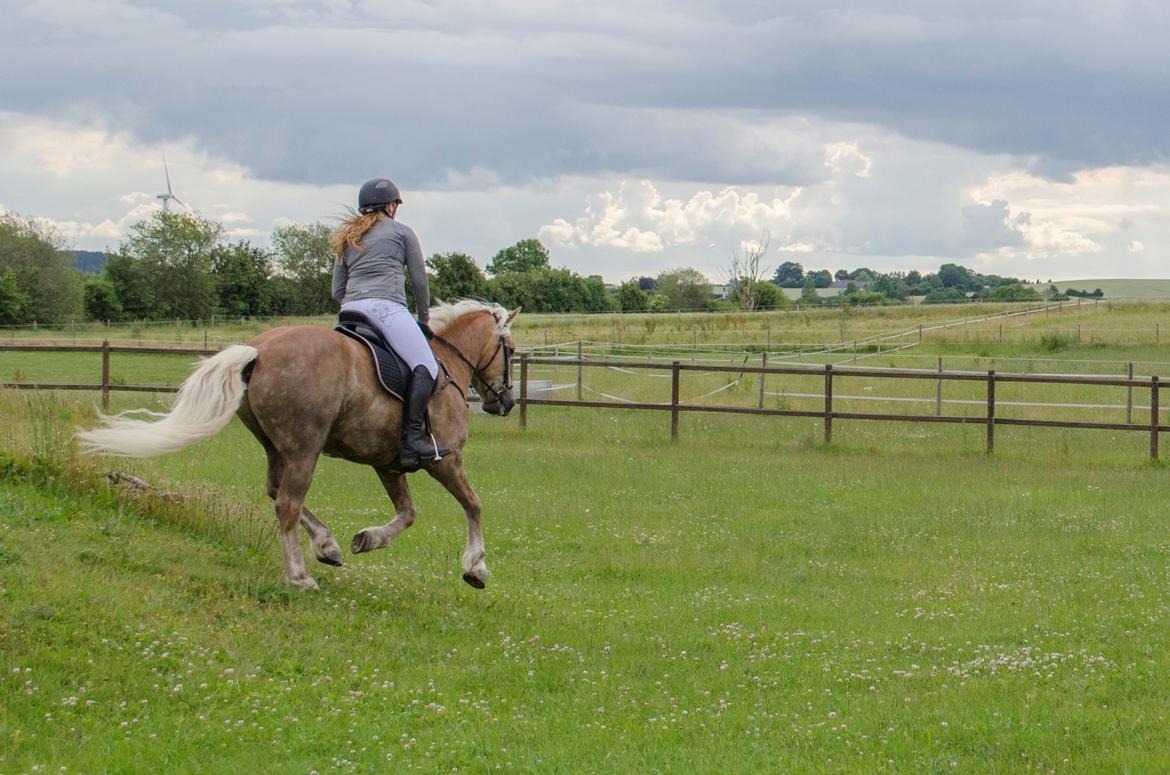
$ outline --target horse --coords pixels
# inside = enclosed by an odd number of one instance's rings
[[[386,525],[366,527],[354,536],[349,547],[354,554],[385,548],[415,521],[416,513],[404,471],[397,466],[403,403],[381,387],[368,346],[333,330],[308,325],[272,328],[243,345],[234,345],[203,361],[183,383],[171,411],[153,422],[121,416],[102,416],[103,427],[77,433],[83,453],[146,457],[177,451],[220,432],[235,414],[258,440],[267,455],[267,495],[274,503],[283,546],[286,582],[299,590],[315,590],[318,584],[305,568],[297,525],[304,527],[317,560],[328,565],[342,565],[342,553],[329,528],[303,505],[321,454],[372,466],[394,506],[395,518]],[[430,424],[436,438],[451,452],[439,461],[423,460],[423,469],[450,492],[465,510],[469,538],[462,558],[463,581],[482,590],[489,576],[480,521],[481,505],[465,474],[463,456],[468,434],[468,388],[475,387],[486,413],[505,417],[514,406],[511,361],[514,350],[510,326],[520,309],[509,311],[499,305],[464,300],[431,308],[432,349],[441,365],[439,383],[429,405]]]

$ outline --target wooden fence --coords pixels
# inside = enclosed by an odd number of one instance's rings
[[[690,412],[822,418],[825,443],[831,443],[835,421],[854,420],[969,424],[986,426],[986,451],[994,452],[996,426],[1015,426],[1148,432],[1151,458],[1159,459],[1159,433],[1170,430],[1170,425],[1160,424],[1160,377],[1127,377],[1009,373],[878,368],[837,367],[833,365],[775,366],[755,366],[613,361],[556,357],[536,357],[521,352],[519,359],[519,411],[521,428],[526,428],[529,407],[534,405],[658,411],[670,412],[672,439],[678,439],[680,414]],[[1150,390],[1150,413],[1148,422],[1086,422],[996,417],[996,385],[1004,383],[1019,383],[1125,387],[1128,391],[1127,419],[1132,419],[1132,389]],[[986,409],[982,416],[965,416],[836,411],[833,406],[835,377],[861,377],[934,381],[939,387],[944,380],[985,383]],[[214,355],[217,350],[112,346],[106,341],[100,346],[60,346],[0,345],[0,351],[102,353],[101,383],[94,384],[0,383],[0,387],[17,389],[80,390],[101,391],[103,407],[108,409],[110,391],[128,391],[170,393],[179,390],[174,386],[111,384],[110,358],[113,353],[184,355]],[[583,369],[588,368],[671,371],[671,398],[669,402],[628,402],[583,400],[581,391]],[[745,374],[760,374],[760,399],[757,407],[686,404],[680,401],[680,385],[682,372]],[[823,377],[823,407],[819,410],[770,409],[763,406],[764,383],[768,375],[799,375]],[[529,398],[529,369],[534,365],[577,368],[577,399]]]
[[[670,364],[536,357],[520,354],[519,404],[521,428],[526,427],[528,407],[532,405],[589,407],[615,409],[667,411],[671,414],[671,439],[678,439],[680,413],[693,412],[822,418],[825,443],[831,443],[834,421],[857,420],[967,424],[985,425],[986,429],[986,451],[994,452],[996,426],[1020,426],[1145,432],[1149,434],[1151,459],[1159,458],[1159,434],[1170,429],[1159,422],[1160,378],[1156,376],[1145,378],[1069,375],[1050,375],[986,372],[949,372],[908,369],[837,367],[831,364],[820,366],[723,366],[674,362]],[[1129,407],[1132,412],[1132,388],[1148,389],[1150,393],[1150,417],[1148,423],[1116,423],[996,417],[996,385],[1002,383],[1023,383],[1126,387],[1130,392]],[[986,412],[981,416],[962,416],[836,411],[833,406],[835,377],[857,377],[928,380],[940,385],[942,381],[982,382],[986,384]],[[667,370],[671,372],[671,400],[667,403],[595,401],[528,397],[529,369],[533,365],[578,367],[578,397],[580,393],[581,370],[585,367],[609,367],[626,369]],[[761,380],[759,405],[755,407],[697,405],[680,403],[680,380],[683,372],[758,374]],[[802,375],[823,377],[823,408],[819,410],[770,409],[763,407],[764,383],[768,375]]]

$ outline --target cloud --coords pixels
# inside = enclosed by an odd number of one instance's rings
[[[687,199],[664,199],[652,182],[646,180],[620,182],[617,192],[603,191],[590,197],[583,214],[572,223],[560,217],[537,231],[540,238],[562,247],[571,245],[627,249],[635,253],[658,253],[668,246],[692,245],[699,241],[710,242],[719,233],[758,233],[783,228],[790,217],[791,205],[801,191],[795,188],[785,200],[778,197],[766,201],[756,193],[728,187],[719,191],[697,191]]]
[[[1076,14],[1054,0],[992,0],[976,5],[866,0],[825,4],[794,0],[778,6],[748,2],[664,4],[657,0],[582,5],[566,2],[226,2],[141,4],[111,0],[69,5],[40,0],[14,3],[6,16],[8,46],[0,50],[0,98],[8,110],[41,115],[76,115],[119,127],[142,142],[167,144],[194,137],[197,149],[247,168],[266,179],[325,186],[362,180],[374,166],[390,170],[418,189],[471,178],[470,186],[521,185],[555,176],[641,175],[668,182],[700,181],[733,185],[810,185],[823,173],[816,167],[862,159],[838,153],[828,161],[783,128],[838,122],[879,127],[913,139],[961,147],[982,155],[1019,155],[1031,171],[1061,180],[1086,167],[1153,164],[1170,157],[1170,108],[1165,79],[1170,53],[1162,38],[1170,17],[1165,4],[1122,2]]]
[[[825,165],[836,174],[849,172],[859,177],[864,178],[870,175],[872,162],[871,158],[860,151],[856,142],[836,142],[825,145]]]

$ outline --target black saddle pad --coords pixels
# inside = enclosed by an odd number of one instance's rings
[[[410,373],[404,361],[386,343],[371,320],[361,313],[346,310],[339,313],[339,322],[335,330],[366,345],[374,359],[375,373],[384,389],[399,400],[403,400]]]

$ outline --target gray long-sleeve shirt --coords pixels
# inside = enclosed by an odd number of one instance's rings
[[[406,305],[405,276],[409,272],[418,319],[425,322],[429,319],[429,291],[425,265],[418,238],[411,228],[391,218],[382,217],[359,240],[362,246],[360,250],[347,245],[344,260],[335,260],[331,294],[340,303],[369,298],[385,298]]]

